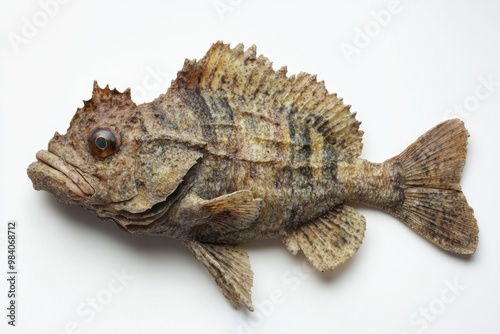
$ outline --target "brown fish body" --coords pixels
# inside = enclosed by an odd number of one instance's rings
[[[208,100],[195,91],[172,92],[181,96],[180,101],[175,106],[183,111],[176,114],[194,113],[194,117],[186,116],[186,127],[191,132],[177,135],[196,139],[184,144],[203,154],[190,179],[182,185],[190,188],[187,197],[192,193],[204,199],[211,199],[239,191],[246,190],[250,191],[254,198],[261,198],[260,212],[257,218],[248,228],[231,232],[214,230],[202,231],[186,236],[205,241],[230,243],[264,237],[279,236],[281,231],[317,217],[343,201],[336,177],[336,163],[333,148],[330,144],[322,141],[322,137],[317,131],[306,126],[297,126],[292,137],[289,132],[292,125],[282,110],[273,111],[276,115],[262,118],[259,114],[242,111],[242,105],[236,106],[225,96],[218,101]],[[172,225],[177,225],[170,219],[157,223],[167,229],[165,233],[170,234],[192,233],[193,231],[172,230]],[[172,101],[170,93],[152,103],[161,105],[163,100]],[[180,120],[163,120],[172,124],[179,124]],[[203,147],[195,147],[196,143],[205,143]],[[161,226],[150,226],[155,230],[160,230]],[[185,219],[181,219],[179,225],[185,225]],[[200,109],[205,111],[198,115]],[[193,137],[193,132],[199,134]]]
[[[397,217],[425,238],[448,251],[465,254],[473,253],[477,245],[477,224],[459,184],[466,153],[467,131],[460,120],[446,121],[431,129],[399,155],[382,163],[373,163],[360,158],[362,134],[354,114],[314,76],[304,73],[288,77],[285,68],[275,71],[266,57],[256,55],[255,46],[245,51],[241,45],[233,49],[217,42],[200,61],[187,61],[167,92],[151,102],[137,106],[130,100],[130,90],[122,93],[95,85],[92,98],[75,115],[66,135],[56,134],[50,142],[48,151],[40,151],[28,171],[36,189],[49,190],[59,201],[82,205],[104,219],[112,220],[129,232],[138,235],[160,235],[173,237],[184,242],[212,276],[231,303],[252,309],[251,298],[252,274],[246,252],[236,243],[266,237],[279,237],[294,255],[300,250],[318,270],[332,269],[352,256],[362,243],[365,227],[365,217],[344,203],[351,201],[365,203],[381,209]]]
[[[252,101],[242,104],[241,100],[234,102],[224,94],[215,100],[212,95],[204,96],[198,91],[171,91],[152,103],[152,109],[163,110],[166,101],[174,101],[179,111],[171,115],[183,115],[184,120],[163,118],[163,123],[179,125],[184,122],[187,133],[176,133],[179,137],[196,139],[190,143],[188,139],[184,144],[204,154],[193,176],[183,185],[191,187],[186,196],[193,194],[205,200],[244,190],[250,191],[254,197],[262,199],[260,213],[254,222],[246,228],[233,231],[211,229],[204,231],[193,229],[184,230],[181,226],[186,224],[185,214],[177,223],[172,219],[176,210],[170,210],[171,216],[144,229],[132,229],[133,233],[148,234],[163,234],[176,237],[191,238],[205,242],[232,243],[266,237],[283,236],[287,231],[317,218],[348,199],[361,200],[349,192],[353,185],[346,182],[351,169],[364,172],[356,178],[363,185],[377,173],[374,189],[379,189],[385,183],[393,185],[387,178],[394,173],[394,166],[387,166],[381,171],[380,164],[371,164],[363,159],[354,159],[350,162],[338,160],[333,145],[323,139],[321,133],[296,119],[291,118],[287,110],[268,110],[268,117],[264,117],[257,112],[243,110],[255,108]],[[366,193],[363,202],[370,203],[370,197],[377,196],[377,191]],[[378,201],[390,203],[390,196],[398,196],[392,188],[390,194]],[[202,149],[198,143],[206,143]],[[171,94],[179,96],[174,98]]]

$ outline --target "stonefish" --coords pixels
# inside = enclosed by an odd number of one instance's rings
[[[346,202],[361,202],[380,209],[396,217],[429,241],[451,253],[472,254],[478,244],[478,226],[459,184],[466,156],[467,130],[459,119],[448,120],[432,128],[400,154],[382,163],[373,163],[359,157],[362,149],[362,134],[355,116],[336,94],[330,94],[316,76],[305,73],[289,76],[285,67],[275,71],[266,56],[256,56],[256,47],[231,46],[217,42],[201,60],[186,60],[167,92],[149,103],[137,105],[131,100],[130,89],[120,92],[94,84],[92,96],[74,115],[66,134],[55,133],[46,150],[40,150],[27,170],[35,189],[49,191],[60,202],[80,205],[106,220],[111,220],[133,235],[156,235],[172,237],[182,241],[202,264],[232,304],[252,310],[251,291],[253,277],[247,253],[239,244],[249,240],[278,237],[293,255],[301,250],[313,266],[320,271],[334,268],[355,254],[364,238],[365,218]]]

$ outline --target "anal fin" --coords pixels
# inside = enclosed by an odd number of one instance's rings
[[[243,306],[252,311],[254,310],[251,299],[251,290],[253,283],[253,273],[251,269],[248,254],[242,247],[229,245],[200,243],[195,241],[185,242],[197,260],[201,262],[205,269],[210,274],[217,284],[228,301],[235,307]]]
[[[353,208],[345,205],[340,205],[324,215],[287,233],[283,239],[283,241],[288,250],[295,255],[301,249],[309,261],[317,270],[322,271],[329,269],[333,269],[354,255],[361,245],[365,230],[365,218]]]

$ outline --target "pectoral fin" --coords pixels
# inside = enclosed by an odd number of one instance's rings
[[[261,205],[261,199],[254,199],[252,193],[247,190],[242,190],[208,200],[203,199],[193,193],[189,194],[185,199],[181,206],[182,216],[189,217],[189,222],[196,230],[194,233],[199,236],[227,233],[242,230],[249,227],[255,221],[259,214]]]
[[[318,219],[289,232],[284,236],[283,241],[288,250],[295,255],[301,249],[309,261],[317,270],[322,271],[329,269],[333,269],[356,253],[362,242],[365,230],[365,220],[363,216],[354,209],[345,205],[340,205]]]
[[[207,209],[210,213],[211,217],[208,224],[213,228],[221,232],[229,232],[243,229],[248,227],[258,216],[260,209],[261,199],[254,199],[252,193],[247,189],[218,197],[203,203],[203,207]]]
[[[205,269],[210,274],[217,284],[228,301],[235,307],[243,306],[252,311],[254,310],[251,299],[251,290],[253,282],[253,273],[251,269],[248,254],[242,247],[237,246],[214,244],[206,244],[193,241],[190,241],[185,243],[192,252],[196,259],[201,262]]]

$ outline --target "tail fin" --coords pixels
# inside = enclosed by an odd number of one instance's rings
[[[404,179],[404,201],[402,205],[396,208],[389,209],[389,213],[397,217],[419,234],[440,247],[448,251],[461,254],[471,254],[475,252],[478,242],[478,228],[476,220],[473,215],[473,210],[468,204],[459,184],[466,157],[468,133],[460,119],[452,119],[437,125],[419,138],[403,152],[386,161],[401,165]]]

